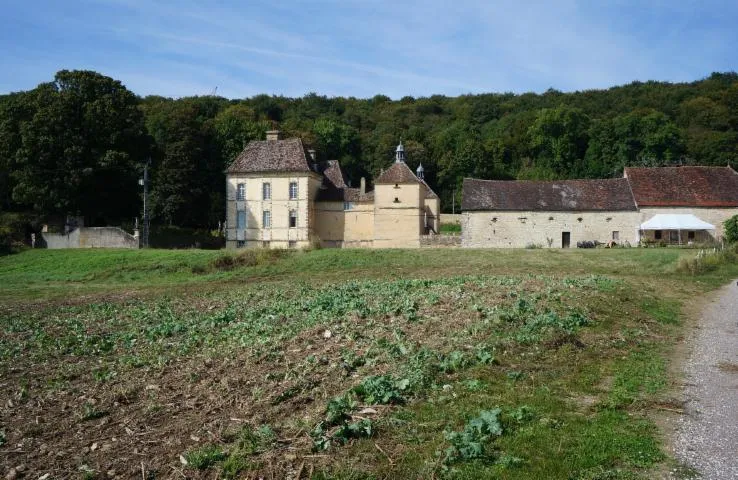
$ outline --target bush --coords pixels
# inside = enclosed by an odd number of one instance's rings
[[[723,224],[724,228],[724,238],[726,242],[730,243],[734,243],[738,242],[738,214],[726,220]]]
[[[678,272],[687,273],[691,275],[700,275],[717,269],[719,266],[732,263],[738,263],[738,244],[733,244],[732,246],[724,248],[715,248],[708,250],[700,250],[696,257],[690,259],[682,258],[679,262],[676,268]]]

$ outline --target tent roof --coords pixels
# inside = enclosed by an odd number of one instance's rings
[[[649,220],[640,226],[640,230],[715,230],[714,225],[708,223],[691,214],[656,214]]]

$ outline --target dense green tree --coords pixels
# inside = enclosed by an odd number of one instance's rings
[[[59,71],[53,82],[42,84],[22,97],[25,105],[19,108],[22,117],[30,113],[20,124],[19,137],[12,140],[18,147],[13,158],[13,201],[31,206],[42,214],[82,214],[91,223],[109,223],[136,216],[139,204],[137,180],[139,171],[138,166],[145,156],[149,147],[137,98],[119,82],[94,72],[84,71]]]
[[[726,165],[738,163],[738,74],[720,72],[693,83],[637,82],[604,90],[565,93],[552,89],[540,94],[489,93],[480,95],[408,97],[395,101],[382,94],[369,99],[327,97],[312,92],[300,98],[264,95],[234,101],[212,96],[172,99],[161,97],[136,98],[118,82],[93,72],[59,72],[55,80],[23,93],[0,96],[0,210],[34,209],[43,214],[80,212],[100,223],[138,215],[140,192],[136,184],[142,161],[150,155],[152,159],[153,222],[190,226],[213,227],[224,217],[224,169],[250,140],[262,138],[266,129],[279,128],[285,137],[298,136],[323,159],[338,159],[356,186],[360,176],[374,177],[392,164],[396,145],[402,138],[412,170],[422,161],[428,182],[441,197],[444,210],[450,210],[453,191],[460,198],[460,183],[464,177],[542,179],[621,176],[624,166],[686,164]]]
[[[581,110],[563,105],[553,108],[542,109],[538,114],[535,121],[528,131],[530,142],[531,152],[539,166],[545,167],[559,177],[583,174],[583,161],[588,145],[588,134],[590,119]]]

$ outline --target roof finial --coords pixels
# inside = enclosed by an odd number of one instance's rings
[[[424,169],[422,165],[422,163],[421,162],[416,170],[416,177],[422,180],[424,179]]]
[[[404,163],[405,159],[405,156],[404,147],[400,138],[400,142],[396,149],[396,158],[395,163]]]

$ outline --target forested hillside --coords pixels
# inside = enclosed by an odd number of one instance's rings
[[[691,83],[638,82],[606,90],[563,93],[552,89],[542,94],[495,93],[454,97],[405,98],[394,100],[380,94],[370,99],[329,98],[312,93],[300,98],[261,95],[241,100],[209,96],[174,99],[159,97],[138,97],[119,82],[92,71],[60,71],[53,80],[28,91],[0,96],[0,209],[7,211],[32,211],[41,216],[83,214],[92,224],[114,224],[141,215],[141,187],[136,182],[148,157],[152,162],[152,223],[211,228],[224,218],[224,169],[249,140],[263,138],[265,130],[278,127],[287,136],[298,136],[315,148],[322,159],[338,159],[356,184],[362,174],[371,178],[392,162],[394,147],[402,138],[412,168],[422,161],[428,181],[441,196],[444,210],[450,210],[452,195],[464,177],[538,179],[602,177],[620,176],[625,165],[699,164],[704,165],[738,164],[738,73],[715,73],[703,80]]]

